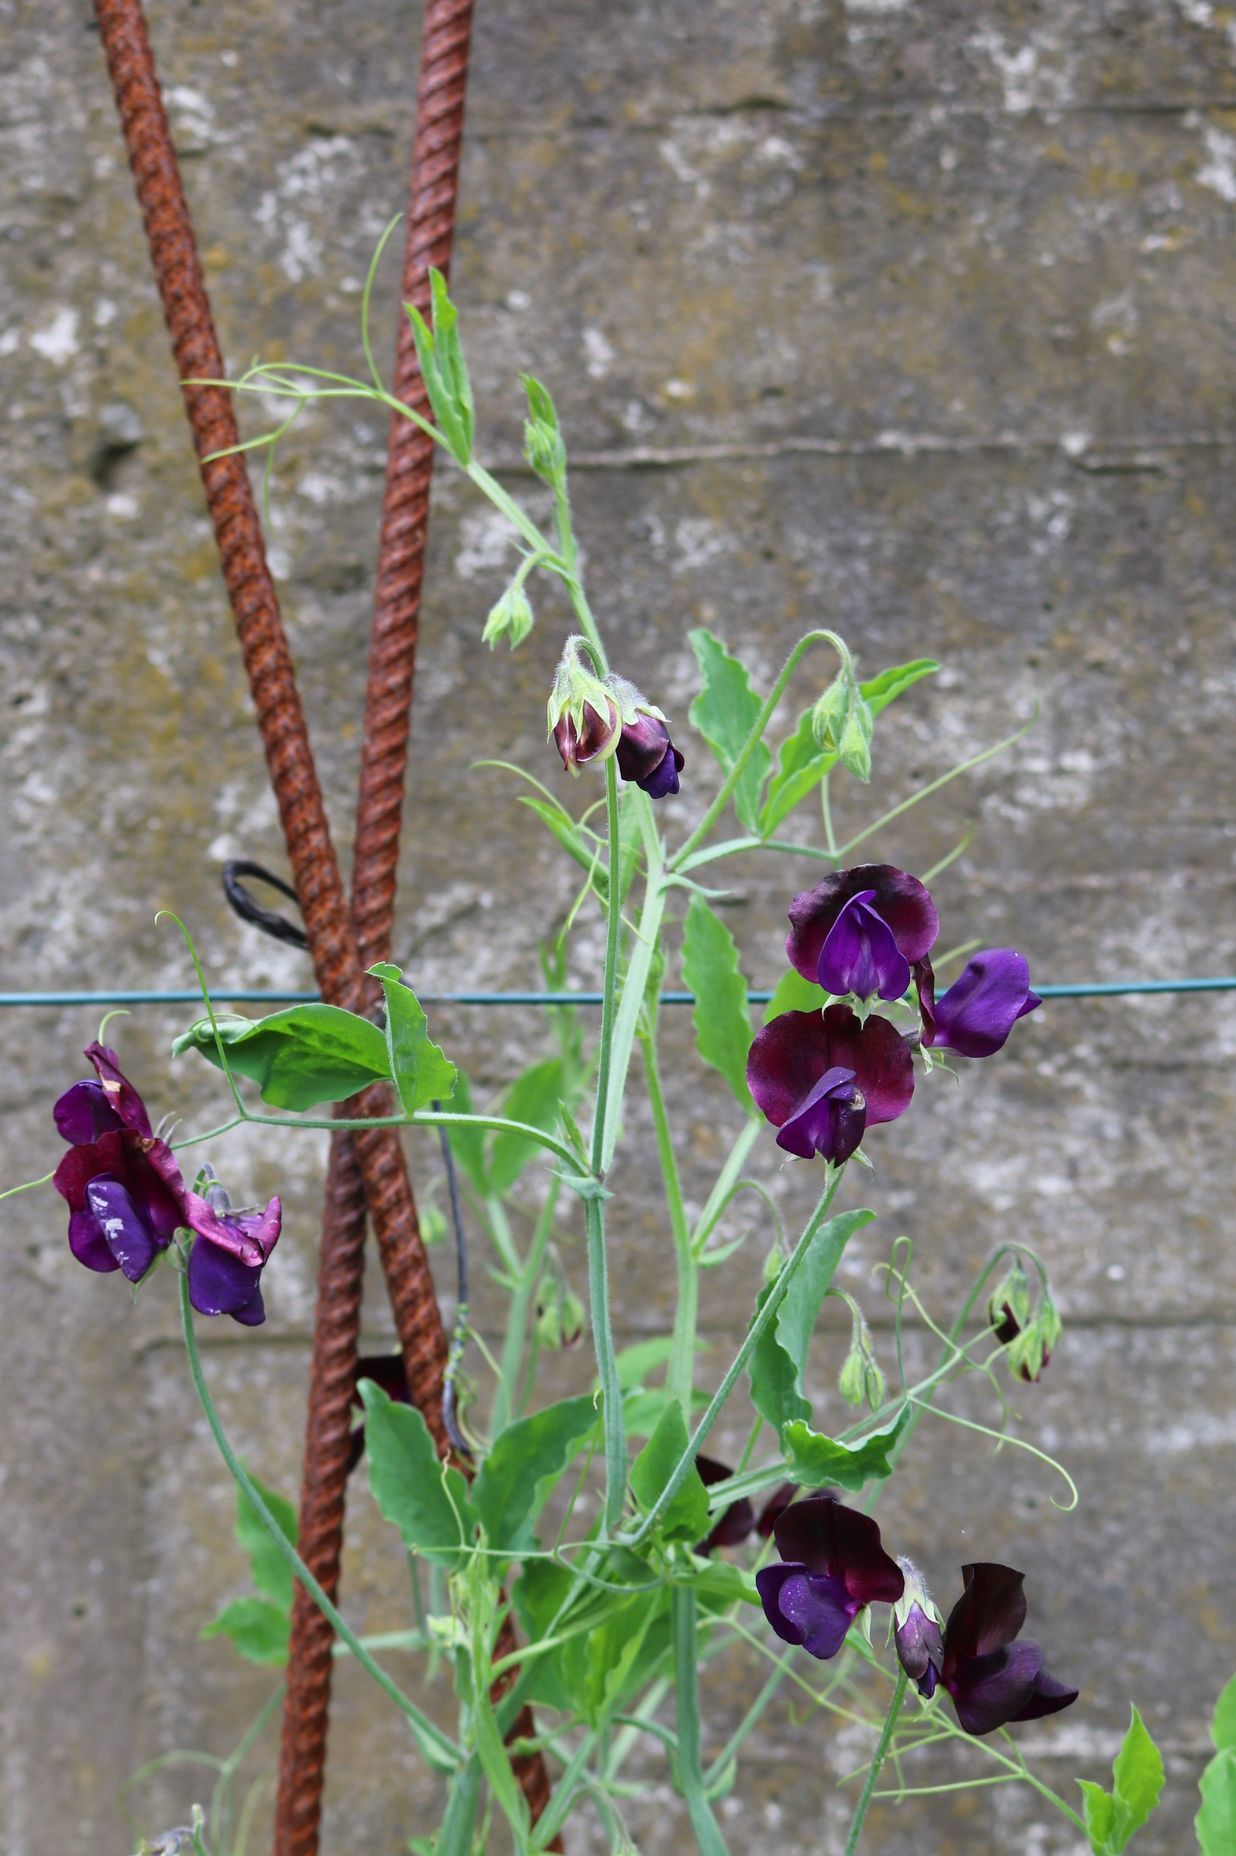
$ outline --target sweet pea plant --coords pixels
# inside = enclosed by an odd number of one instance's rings
[[[996,1367],[1033,1382],[1059,1342],[1060,1322],[1041,1263],[1027,1250],[998,1245],[948,1327],[936,1324],[912,1286],[910,1245],[898,1239],[882,1272],[895,1320],[897,1375],[889,1388],[862,1308],[832,1285],[847,1245],[875,1214],[847,1200],[871,1130],[897,1121],[950,1057],[985,1063],[1038,1005],[1023,954],[1009,947],[975,951],[945,989],[932,972],[941,929],[929,879],[859,855],[883,825],[998,749],[947,770],[843,844],[833,830],[829,782],[868,779],[876,718],[936,666],[922,659],[862,679],[846,642],[829,629],[807,632],[764,697],[739,659],[705,629],[691,633],[701,681],[689,715],[720,774],[687,764],[662,710],[617,667],[587,598],[572,520],[564,442],[549,392],[527,377],[526,460],[553,496],[549,533],[476,460],[472,398],[453,304],[435,275],[432,327],[411,314],[433,423],[389,395],[374,363],[366,320],[367,379],[259,363],[234,388],[288,401],[289,418],[254,444],[270,447],[314,398],[368,398],[422,425],[509,523],[520,561],[484,625],[486,641],[518,647],[533,625],[533,577],[556,579],[575,613],[548,702],[548,733],[584,804],[577,814],[534,772],[524,799],[580,873],[578,899],[556,941],[554,980],[576,921],[594,911],[606,924],[598,1036],[589,1047],[571,1009],[546,1014],[555,1043],[480,1113],[464,1078],[429,1036],[425,1013],[397,967],[375,966],[385,1005],[381,1023],[319,1003],[244,1020],[208,1009],[175,1043],[219,1067],[234,1107],[221,1126],[174,1142],[160,1131],[102,1035],[86,1049],[93,1075],[66,1088],[53,1109],[65,1150],[54,1171],[76,1260],[140,1286],[176,1278],[190,1373],[239,1498],[239,1535],[252,1554],[257,1591],[211,1625],[254,1661],[285,1657],[293,1576],[300,1578],[447,1785],[442,1826],[414,1848],[454,1856],[504,1841],[522,1853],[545,1849],[586,1803],[616,1852],[634,1849],[624,1818],[632,1759],[661,1760],[701,1853],[726,1851],[718,1803],[740,1782],[743,1748],[780,1691],[809,1702],[825,1745],[833,1722],[869,1724],[868,1757],[844,1783],[854,1802],[846,1854],[858,1848],[871,1799],[936,1791],[926,1750],[956,1740],[977,1762],[958,1784],[1024,1783],[1104,1856],[1123,1850],[1157,1804],[1163,1765],[1136,1709],[1108,1788],[1083,1780],[1076,1809],[1032,1770],[1010,1726],[1057,1714],[1079,1698],[1027,1637],[1023,1572],[987,1559],[964,1563],[942,1610],[915,1565],[915,1539],[885,1540],[871,1511],[927,1413],[965,1426],[976,1450],[1011,1435]],[[446,1129],[473,1223],[485,1233],[508,1307],[486,1410],[455,1364],[473,1336],[463,1307],[451,1363],[454,1461],[441,1462],[395,1358],[361,1362],[354,1443],[381,1513],[398,1531],[416,1569],[417,1619],[388,1651],[447,1661],[459,1696],[453,1721],[434,1720],[321,1592],[297,1556],[295,1514],[240,1464],[215,1411],[197,1347],[194,1315],[263,1322],[262,1275],[280,1237],[281,1201],[239,1212],[194,1148],[258,1121],[292,1146],[299,1130],[344,1126],[325,1109],[378,1078],[393,1085],[400,1125]],[[610,1228],[633,1171],[619,1139],[638,1070],[650,1112],[678,1283],[672,1332],[618,1353],[610,1326]],[[730,1148],[697,1217],[689,1216],[659,1058],[662,983],[676,965],[693,997],[697,1051],[734,1097]],[[815,859],[822,879],[787,898],[787,970],[755,1035],[735,943],[715,904],[726,860],[751,851]],[[755,1193],[769,1242],[764,1278],[741,1343],[722,1373],[701,1384],[696,1310],[702,1272],[724,1267],[742,1239],[724,1233],[737,1199]],[[547,1404],[536,1362],[585,1325],[561,1258],[583,1222],[595,1385]],[[803,1389],[807,1350],[828,1296],[848,1305],[850,1338],[833,1364],[854,1421],[830,1435]],[[700,1668],[738,1644],[767,1666],[722,1745],[701,1716]],[[815,1208],[797,1237],[784,1233],[777,1196],[745,1174],[753,1150],[774,1144],[818,1186]],[[549,1806],[535,1823],[511,1766],[513,1723],[527,1702],[554,1782]],[[231,1807],[232,1761],[206,1813],[162,1845],[222,1856],[244,1843]],[[986,1378],[998,1406],[991,1427],[942,1411],[935,1395],[959,1377]],[[742,1386],[755,1418],[735,1464],[708,1454],[718,1422]],[[903,1365],[902,1322],[913,1315],[938,1339],[936,1363],[914,1383]],[[713,792],[692,830],[681,827],[677,795],[690,779]],[[777,834],[807,801],[819,808],[813,840],[788,844]],[[787,733],[781,711],[792,680],[817,681]],[[520,1632],[513,1656],[495,1649],[508,1609]],[[799,667],[832,654],[831,681]]]

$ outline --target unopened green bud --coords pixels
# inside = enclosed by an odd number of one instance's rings
[[[560,488],[565,478],[566,466],[566,449],[560,434],[554,402],[547,389],[530,374],[520,377],[527,395],[528,417],[524,426],[524,454],[532,470],[552,487]]]
[[[522,583],[512,582],[489,612],[482,634],[482,641],[494,649],[501,638],[506,637],[513,651],[528,635],[534,626],[534,614]]]
[[[853,1319],[851,1346],[839,1374],[838,1390],[845,1401],[856,1408],[866,1404],[873,1412],[883,1404],[887,1389],[885,1377],[875,1356],[869,1328],[856,1304],[851,1304]]]
[[[846,718],[851,680],[842,670],[819,698],[812,711],[812,729],[817,744],[827,751],[836,752],[838,739]]]
[[[444,1213],[439,1207],[427,1202],[418,1206],[418,1222],[422,1238],[427,1247],[432,1247],[443,1242],[447,1235],[447,1223]]]
[[[837,752],[842,765],[855,777],[864,782],[870,780],[871,766],[870,744],[873,732],[874,721],[870,707],[856,689],[837,743]]]

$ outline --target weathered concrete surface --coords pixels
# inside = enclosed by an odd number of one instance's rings
[[[710,623],[768,680],[807,623],[843,628],[870,667],[931,651],[947,668],[881,723],[872,790],[838,799],[843,832],[1041,707],[1025,741],[882,833],[876,854],[926,868],[974,822],[974,846],[937,884],[947,940],[1017,941],[1048,980],[1232,972],[1233,538],[1236,24],[1222,5],[810,3],[610,8],[596,2],[480,11],[457,272],[486,452],[536,501],[517,465],[520,367],[552,383],[580,469],[575,498],[599,612],[628,670],[684,724],[693,623]],[[1186,1849],[1207,1703],[1236,1661],[1231,1615],[1233,1265],[1229,1207],[1236,1007],[1222,999],[1048,1005],[983,1073],[932,1083],[899,1127],[876,1133],[864,1197],[882,1214],[847,1266],[846,1285],[881,1309],[868,1272],[906,1230],[931,1312],[947,1316],[992,1243],[1016,1235],[1043,1249],[1072,1329],[1046,1383],[1018,1398],[1026,1423],[1079,1477],[1082,1509],[1059,1517],[1042,1467],[926,1426],[888,1522],[947,1596],[971,1553],[1028,1566],[1034,1629],[1085,1701],[1032,1734],[1058,1790],[1105,1767],[1133,1696],[1170,1750],[1170,1804],[1137,1848],[1161,1856]],[[10,488],[0,519],[5,652],[3,986],[186,985],[189,965],[154,910],[178,908],[217,980],[300,985],[303,963],[234,926],[217,896],[218,860],[241,851],[279,861],[278,838],[88,9],[58,3],[8,14],[0,134]],[[192,1410],[166,1296],[131,1311],[122,1288],[73,1268],[49,1190],[7,1203],[3,1358],[7,1664],[1,1842],[7,1852],[129,1848],[114,1793],[143,1760],[178,1746],[226,1753],[270,1688],[196,1630],[242,1584],[226,1493]],[[309,9],[259,2],[155,9],[152,24],[226,349],[356,368],[359,288],[375,236],[402,200],[416,34],[389,4]],[[479,625],[511,557],[483,506],[441,477],[419,687],[401,947],[423,986],[536,984],[535,946],[574,893],[546,837],[477,755],[538,756],[543,697],[567,615],[544,594],[539,631],[513,662],[478,650]],[[364,409],[309,414],[284,446],[273,506],[273,553],[340,839],[349,833],[384,427]],[[209,1337],[226,1418],[259,1471],[281,1487],[295,1482],[323,1145],[307,1134],[294,1162],[250,1130],[217,1152],[253,1195],[284,1187],[290,1210],[261,1335]],[[434,1805],[402,1734],[342,1671],[327,1847],[396,1849]],[[863,1750],[771,1716],[732,1840],[839,1847],[847,1809],[831,1783]],[[94,1014],[60,1009],[6,1017],[5,1181],[55,1162],[46,1109],[94,1031]],[[1017,1790],[913,1806],[876,1820],[873,1849],[1075,1851]],[[624,1333],[662,1327],[672,1302],[639,1101],[617,1214],[617,1314]],[[126,1060],[153,1102],[202,1127],[225,1112],[213,1075],[165,1063],[181,1014],[146,1008],[123,1027]],[[732,868],[727,913],[756,984],[777,978],[786,898],[816,867],[754,859]],[[695,1073],[685,1018],[667,1026],[666,1068],[684,1123],[686,1187],[697,1206],[736,1126],[732,1103]],[[453,1011],[435,1025],[483,1085],[499,1086],[539,1035],[524,1014]],[[359,1490],[348,1605],[370,1629],[405,1622],[404,1585]],[[714,1359],[743,1323],[769,1233],[756,1228],[726,1291],[704,1290]],[[138,1793],[142,1829],[182,1820],[201,1780],[173,1768]],[[654,1764],[630,1827],[648,1852],[675,1845],[675,1820]],[[793,1217],[811,1184],[763,1145],[753,1166]],[[754,1661],[710,1687],[709,1734],[719,1744]],[[688,822],[714,789],[703,749],[685,730]],[[836,1357],[823,1337],[808,1377],[826,1413]],[[587,1362],[572,1357],[546,1385],[586,1383]],[[369,1284],[369,1329],[387,1334],[379,1287]],[[568,1227],[561,1250],[578,1282],[583,1258]]]

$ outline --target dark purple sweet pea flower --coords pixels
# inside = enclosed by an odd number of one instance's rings
[[[578,721],[572,714],[564,714],[554,726],[553,735],[565,770],[575,773],[596,760],[606,758],[613,749],[619,726],[618,710],[610,703],[605,714],[590,703],[583,703]]]
[[[56,1170],[52,1183],[69,1205],[69,1246],[81,1264],[100,1273],[121,1269],[130,1281],[139,1281],[185,1220],[186,1187],[170,1147],[154,1135],[142,1098],[120,1071],[115,1053],[95,1041],[85,1052],[96,1070],[96,1078],[74,1083],[57,1101],[52,1112],[59,1131],[71,1144]]]
[[[785,1511],[803,1492],[798,1485],[792,1482],[783,1482],[776,1487],[760,1511],[756,1521],[756,1532],[765,1541],[771,1537],[776,1522]]]
[[[894,1642],[900,1663],[924,1699],[930,1699],[935,1692],[943,1661],[943,1651],[940,1615],[919,1573],[908,1559],[901,1558],[897,1561],[905,1577],[905,1586],[902,1596],[894,1605]]]
[[[822,1011],[793,1011],[780,1015],[762,1028],[752,1043],[747,1065],[747,1083],[754,1100],[769,1121],[780,1129],[776,1144],[798,1157],[809,1158],[818,1153],[840,1165],[858,1146],[867,1127],[898,1118],[909,1105],[914,1089],[913,1060],[908,1042],[888,1021],[874,1016],[862,1023],[847,1005],[836,1003]]]
[[[407,1379],[405,1365],[401,1354],[387,1354],[378,1356],[363,1356],[357,1359],[354,1386],[362,1379],[369,1379],[375,1382],[392,1401],[411,1406],[413,1402]],[[362,1458],[364,1451],[364,1418],[351,1429],[345,1474],[350,1475]],[[359,1407],[359,1397],[354,1391],[355,1402]]]
[[[845,1507],[829,1495],[795,1502],[780,1515],[772,1530],[783,1560],[756,1573],[756,1583],[768,1622],[783,1641],[801,1646],[818,1659],[828,1659],[839,1651],[858,1612],[875,1601],[892,1603],[901,1597],[905,1583],[900,1567],[881,1547],[878,1524],[870,1517]]]
[[[756,1526],[755,1514],[750,1501],[744,1497],[729,1504],[718,1516],[708,1536],[694,1547],[695,1553],[705,1557],[718,1547],[740,1546],[751,1534]],[[731,1467],[700,1453],[695,1460],[695,1466],[705,1486],[712,1486],[735,1474]]]
[[[834,995],[899,999],[909,987],[912,970],[925,959],[939,932],[938,916],[928,891],[916,878],[891,866],[875,863],[832,874],[813,889],[795,896],[789,910],[791,929],[786,945],[788,959],[798,972]]]
[[[210,1187],[206,1198],[188,1193],[185,1220],[194,1233],[187,1266],[190,1302],[196,1311],[207,1316],[228,1314],[243,1325],[256,1326],[266,1319],[260,1284],[261,1272],[281,1233],[281,1200],[273,1196],[263,1211],[233,1212],[221,1188]]]
[[[679,789],[679,774],[685,763],[684,755],[672,743],[667,726],[661,717],[645,712],[637,712],[634,722],[624,722],[616,752],[618,770],[623,780],[635,783],[655,799],[677,793]]]
[[[940,1681],[952,1696],[962,1728],[973,1735],[982,1736],[1009,1722],[1036,1719],[1062,1710],[1076,1700],[1079,1691],[1056,1680],[1045,1671],[1043,1653],[1038,1644],[1016,1641],[1027,1616],[1022,1573],[997,1563],[973,1563],[962,1567],[965,1590],[951,1612],[945,1630]]]
[[[1029,988],[1028,963],[1020,953],[1011,949],[986,949],[970,958],[958,980],[939,998],[934,998],[934,982],[928,962],[918,976],[923,1044],[933,1049],[951,1049],[970,1058],[987,1057],[1002,1048],[1016,1020],[1038,1008],[1043,1000]]]

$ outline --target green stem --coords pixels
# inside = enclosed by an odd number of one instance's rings
[[[644,1068],[664,1186],[671,1234],[677,1261],[678,1291],[671,1352],[666,1381],[667,1398],[676,1401],[689,1422],[693,1392],[699,1269],[692,1247],[675,1154],[659,1077],[654,1026],[641,1040]]]
[[[816,629],[806,634],[792,649],[719,791],[697,826],[670,861],[669,869],[678,872],[692,852],[707,836],[727,805],[774,714],[799,662],[808,649],[817,642],[830,642],[844,664],[848,659],[848,650],[836,634],[826,629]]]
[[[784,1679],[790,1658],[788,1654],[779,1661],[770,1674],[745,1715],[705,1775],[706,1787],[711,1788],[723,1778],[727,1767],[736,1756],[774,1698]]]
[[[195,1335],[187,1274],[182,1272],[179,1285],[183,1336],[194,1386],[206,1421],[229,1472],[254,1509],[274,1545],[328,1621],[364,1669],[408,1719],[428,1762],[438,1771],[453,1773],[458,1769],[463,1755],[457,1745],[411,1701],[368,1652],[360,1638],[354,1633],[302,1559],[270,1511],[262,1495],[238,1459],[224,1431],[206,1383]]]
[[[879,1772],[892,1739],[907,1687],[907,1676],[904,1669],[899,1668],[892,1696],[877,1746],[869,1767],[866,1782],[857,1807],[845,1848],[844,1856],[852,1856],[857,1848],[865,1817],[874,1792]]]
[[[553,1225],[558,1193],[558,1180],[552,1179],[524,1263],[519,1267],[508,1310],[500,1361],[500,1374],[494,1397],[490,1421],[491,1436],[498,1436],[512,1416],[519,1416],[521,1402],[519,1382],[526,1341],[528,1317],[540,1276],[541,1267]]]
[[[700,1856],[728,1856],[727,1848],[707,1797],[701,1763],[698,1703],[698,1608],[695,1588],[676,1584],[671,1595],[672,1628],[676,1679],[676,1710],[677,1750],[674,1765],[675,1784],[686,1803]]]
[[[434,1844],[435,1856],[470,1856],[473,1848],[475,1820],[479,1801],[482,1769],[479,1757],[474,1751],[465,1761],[451,1788],[446,1813]]]
[[[775,1319],[799,1267],[827,1213],[845,1168],[833,1168],[810,1220],[762,1308],[754,1318],[742,1344],[691,1437],[686,1450],[658,1498],[624,1545],[635,1548],[647,1537],[689,1475],[694,1461],[760,1338]],[[821,1267],[820,1282],[826,1288],[839,1262],[846,1240],[845,1236],[834,1245],[834,1253]]]
[[[599,1169],[594,1159],[594,1169],[603,1179],[612,1162],[618,1136],[625,1085],[636,1032],[644,1005],[651,966],[656,954],[667,895],[663,874],[663,849],[652,814],[651,801],[636,789],[628,790],[626,803],[637,808],[647,867],[644,901],[635,933],[616,1017],[607,1091],[603,1141]]]
[[[1035,726],[1038,718],[1037,711],[1030,721],[1004,739],[960,762],[892,808],[841,846],[835,854],[842,860],[878,831],[961,775],[1012,746]]]
[[[751,1149],[765,1124],[760,1116],[752,1116],[747,1121],[737,1138],[715,1182],[691,1236],[692,1249],[698,1254],[704,1247],[728,1205],[732,1189]]]

